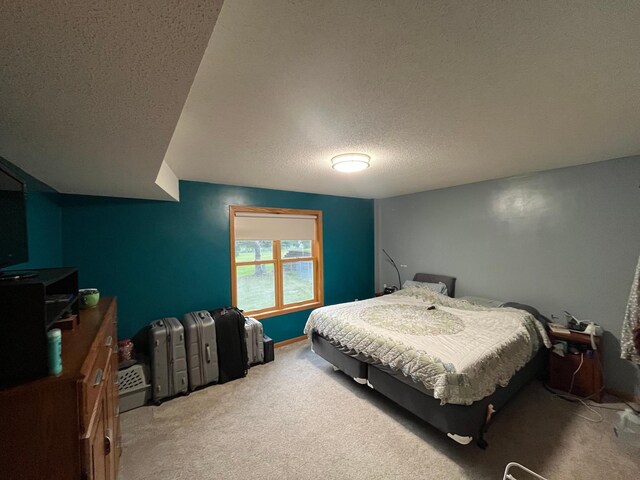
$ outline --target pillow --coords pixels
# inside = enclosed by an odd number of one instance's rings
[[[421,288],[425,288],[444,295],[448,295],[447,287],[444,283],[440,282],[436,283],[423,282],[408,280],[403,283],[402,288],[416,287]]]
[[[502,306],[504,302],[498,300],[485,298],[481,297],[471,296],[465,296],[460,298],[461,299],[476,305],[489,308],[498,308]]]

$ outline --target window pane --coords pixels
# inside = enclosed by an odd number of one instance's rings
[[[301,261],[299,262],[288,262],[282,264],[283,272],[283,277],[284,303],[287,304],[300,302],[314,299],[314,282],[313,261]]]
[[[243,310],[248,311],[258,310],[275,306],[275,297],[274,264],[260,264],[258,265],[251,265],[237,266],[236,269],[238,307]]]
[[[245,262],[263,260],[273,260],[273,242],[270,240],[258,240],[256,241],[248,240],[235,241],[235,262]]]
[[[312,240],[281,240],[281,252],[282,258],[297,258],[312,257]]]

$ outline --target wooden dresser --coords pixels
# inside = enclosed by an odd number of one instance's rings
[[[92,309],[81,311],[79,323],[74,330],[63,330],[62,343],[63,374],[56,377],[48,377],[0,391],[0,479],[54,479],[58,480],[75,479],[100,480],[117,478],[120,452],[120,438],[117,379],[117,315],[115,298],[104,298]]]

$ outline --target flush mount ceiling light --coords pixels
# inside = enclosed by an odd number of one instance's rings
[[[370,166],[370,158],[368,155],[359,153],[348,153],[346,154],[341,154],[336,156],[331,159],[332,164],[332,168],[341,172],[354,172],[364,170]]]

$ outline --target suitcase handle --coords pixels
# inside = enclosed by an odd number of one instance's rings
[[[210,345],[208,344],[206,344],[206,359],[207,363],[211,363],[211,352]]]

